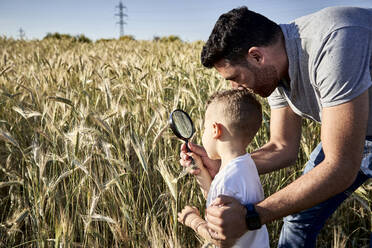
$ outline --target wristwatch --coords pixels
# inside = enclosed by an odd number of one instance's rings
[[[256,230],[260,228],[261,228],[262,224],[261,223],[260,218],[258,214],[255,209],[254,204],[246,204],[248,205],[244,205],[247,211],[245,217],[246,223],[248,230]]]

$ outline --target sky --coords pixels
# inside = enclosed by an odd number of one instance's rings
[[[164,36],[175,35],[186,41],[207,40],[210,33],[216,21],[220,15],[236,7],[245,6],[254,11],[264,15],[277,23],[287,23],[294,19],[330,6],[354,6],[372,8],[372,0],[245,0],[162,0],[122,0],[126,8],[123,12],[128,16],[123,20],[127,23],[124,27],[124,35],[133,35],[136,40],[151,40],[156,36]],[[56,32],[74,35],[83,34],[93,40],[104,38],[118,38],[120,27],[117,23],[120,19],[114,14],[119,12],[117,6],[120,0],[0,0],[0,36],[19,38],[20,27],[24,30],[26,39],[42,39],[48,32],[52,33]]]

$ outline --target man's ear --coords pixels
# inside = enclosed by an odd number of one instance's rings
[[[222,134],[222,128],[220,123],[215,122],[212,124],[213,130],[213,138],[216,139],[220,138]]]
[[[248,51],[248,52],[247,56],[249,61],[254,64],[259,63],[257,64],[262,64],[264,59],[263,52],[260,47],[252,46]]]

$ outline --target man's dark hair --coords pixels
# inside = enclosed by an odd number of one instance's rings
[[[277,39],[281,30],[279,25],[265,17],[248,9],[247,7],[239,7],[221,15],[216,23],[208,40],[204,46],[201,53],[201,61],[204,66],[209,68],[213,67],[215,63],[222,59],[228,59],[232,64],[237,63],[243,59],[245,55],[252,46],[267,46],[273,44]]]

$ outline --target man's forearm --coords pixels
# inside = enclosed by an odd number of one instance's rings
[[[336,166],[330,165],[328,161],[323,161],[322,163],[281,190],[270,196],[256,205],[256,209],[260,216],[262,224],[265,224],[291,214],[293,214],[316,205],[343,191],[352,184],[358,170],[351,164],[343,164],[343,166]]]
[[[256,164],[259,174],[263,174],[284,168],[294,164],[297,158],[300,143],[301,133],[301,117],[297,115],[288,106],[276,109],[271,109],[270,124],[270,139],[267,144],[266,144],[257,150],[251,153],[251,155]]]
[[[322,109],[322,118],[321,135],[322,147],[326,158],[314,168],[281,190],[257,204],[256,208],[261,218],[263,223],[289,215],[314,206],[345,190],[353,183],[360,168],[367,127],[369,107],[368,89],[365,92],[352,100],[342,104],[330,107],[326,107]],[[273,159],[273,163],[276,163]]]
[[[292,148],[277,144],[273,142],[269,142],[262,147],[255,151],[251,153],[252,158],[255,162],[259,174],[264,174],[290,166],[294,164],[296,160],[296,157],[298,152],[298,148],[294,147]]]

